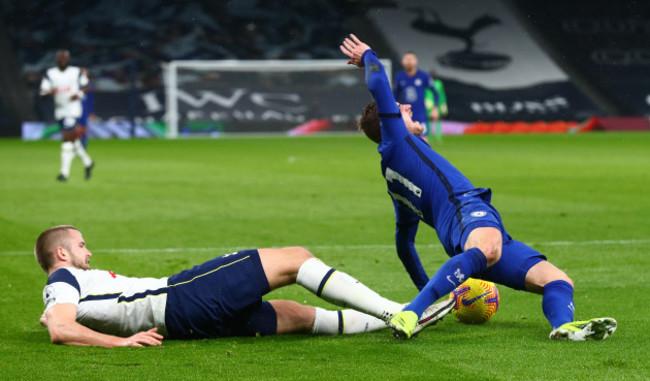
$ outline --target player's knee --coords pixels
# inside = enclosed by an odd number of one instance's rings
[[[489,267],[495,264],[500,260],[502,253],[502,240],[500,235],[482,241],[475,246],[482,251],[486,258],[488,268]]]
[[[575,287],[572,280],[566,273],[547,261],[541,261],[531,268],[526,275],[526,289],[532,292],[542,293],[545,286],[550,283],[556,281],[566,281],[571,287]]]
[[[483,253],[486,258],[488,268],[489,267],[495,264],[500,260],[501,256],[502,248],[500,242],[499,244],[483,245],[479,248]]]
[[[502,244],[503,240],[501,232],[497,229],[492,227],[481,227],[473,230],[469,235],[465,244],[465,250],[472,248],[478,248],[485,255],[488,267],[492,266],[500,260],[502,251]]]
[[[310,259],[315,257],[310,251],[303,247],[299,247],[287,247],[283,249],[295,262],[301,264]]]
[[[570,284],[572,288],[574,288],[574,284],[571,278],[563,271],[558,269],[558,272],[555,277],[558,278],[553,280],[561,280],[566,282]]]
[[[553,265],[551,265],[548,270],[546,276],[541,278],[543,281],[541,285],[542,287],[549,283],[556,281],[564,281],[568,283],[574,288],[574,284],[571,278],[563,271],[559,269]]]

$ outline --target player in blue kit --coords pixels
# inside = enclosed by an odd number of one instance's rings
[[[82,114],[78,122],[80,128],[78,133],[78,137],[81,141],[82,146],[87,150],[88,142],[88,135],[89,121],[95,118],[94,88],[93,82],[89,79],[85,96],[82,100]],[[89,71],[85,68],[81,68],[81,69],[85,76],[89,78]]]
[[[420,136],[426,139],[430,131],[428,124],[429,115],[428,117],[425,101],[425,91],[430,88],[434,98],[434,106],[431,112],[431,118],[435,120],[438,116],[438,111],[437,107],[439,97],[432,78],[428,73],[422,70],[418,69],[418,63],[417,56],[412,52],[407,52],[402,58],[402,65],[404,70],[400,71],[396,74],[394,88],[394,97],[399,103],[411,105],[412,111],[412,119],[418,122],[424,127],[424,131]]]
[[[597,340],[606,338],[616,330],[616,321],[611,318],[599,318],[574,323],[573,282],[565,273],[547,261],[545,256],[522,243],[511,238],[505,230],[498,212],[490,203],[492,190],[475,187],[465,176],[421,139],[415,137],[422,128],[418,122],[413,120],[409,106],[395,103],[386,74],[374,51],[353,35],[343,41],[341,51],[351,59],[347,63],[365,68],[367,85],[375,101],[364,108],[359,125],[366,135],[377,144],[381,159],[381,167],[394,205],[397,225],[395,237],[398,255],[420,292],[413,301],[391,320],[390,324],[396,337],[410,338],[417,326],[419,318],[428,306],[454,289],[470,277],[480,278],[513,288],[543,294],[542,309],[552,328],[550,340]],[[414,243],[420,220],[434,228],[450,259],[429,279],[420,262]]]

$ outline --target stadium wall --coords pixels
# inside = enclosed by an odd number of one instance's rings
[[[520,14],[526,15],[525,20],[553,54],[558,64],[570,72],[579,86],[613,116],[650,115],[650,79],[647,74],[650,69],[650,50],[647,45],[650,38],[650,2],[625,2],[605,1],[589,3],[554,0],[545,1],[543,8],[535,0],[510,0],[514,8],[519,10]]]
[[[3,24],[0,18],[0,61],[0,136],[20,136],[21,120],[34,120],[35,116],[33,105],[27,93],[27,90],[22,80],[21,71],[20,66],[15,56],[15,52]]]
[[[460,2],[452,0],[409,0],[392,7],[375,7],[369,10],[368,16],[383,32],[386,39],[400,55],[408,51],[414,51],[419,59],[421,69],[434,72],[444,82],[449,104],[449,119],[465,121],[492,121],[583,120],[590,117],[603,115],[603,111],[573,83],[567,75],[529,35],[505,2],[500,0],[468,0]]]

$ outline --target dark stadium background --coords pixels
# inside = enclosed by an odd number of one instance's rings
[[[421,60],[420,67],[426,70],[443,68],[440,78],[444,81],[450,104],[449,120],[468,122],[573,121],[584,123],[595,117],[644,117],[650,113],[650,80],[647,75],[650,64],[650,3],[641,1],[574,1],[492,0],[479,2],[362,0],[320,0],[218,1],[200,0],[180,1],[162,0],[130,1],[100,0],[91,2],[74,0],[24,1],[0,0],[0,136],[20,136],[22,123],[28,121],[53,122],[51,100],[38,97],[36,91],[44,70],[54,64],[54,51],[59,48],[69,48],[72,56],[72,65],[88,67],[94,83],[96,114],[101,121],[163,122],[164,108],[147,106],[146,96],[164,106],[164,92],[161,65],[171,60],[270,59],[342,59],[337,43],[350,31],[362,37],[383,56],[392,59],[394,71],[399,68],[399,57],[405,50],[397,36],[408,35],[408,46],[415,46],[418,52],[430,53],[433,58]],[[514,66],[519,58],[506,51],[519,51],[525,56],[527,46],[512,47],[509,40],[491,38],[514,17],[517,21],[516,35],[522,35],[566,75],[566,80],[541,80],[524,85],[503,83],[497,88],[482,85],[480,80],[465,80],[464,73],[474,78],[495,78],[499,70]],[[644,119],[592,119],[598,127],[608,129],[648,129]],[[531,74],[546,70],[541,63],[527,62],[522,67]],[[403,17],[384,17],[397,9]],[[439,41],[462,48],[445,48]],[[467,14],[460,22],[454,14]],[[447,75],[453,68],[457,75]]]

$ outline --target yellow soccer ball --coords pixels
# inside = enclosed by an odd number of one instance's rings
[[[494,283],[477,279],[469,278],[468,280],[451,292],[449,297],[455,300],[455,304],[451,312],[462,322],[468,324],[482,324],[489,320],[498,310],[500,299],[498,289]]]

